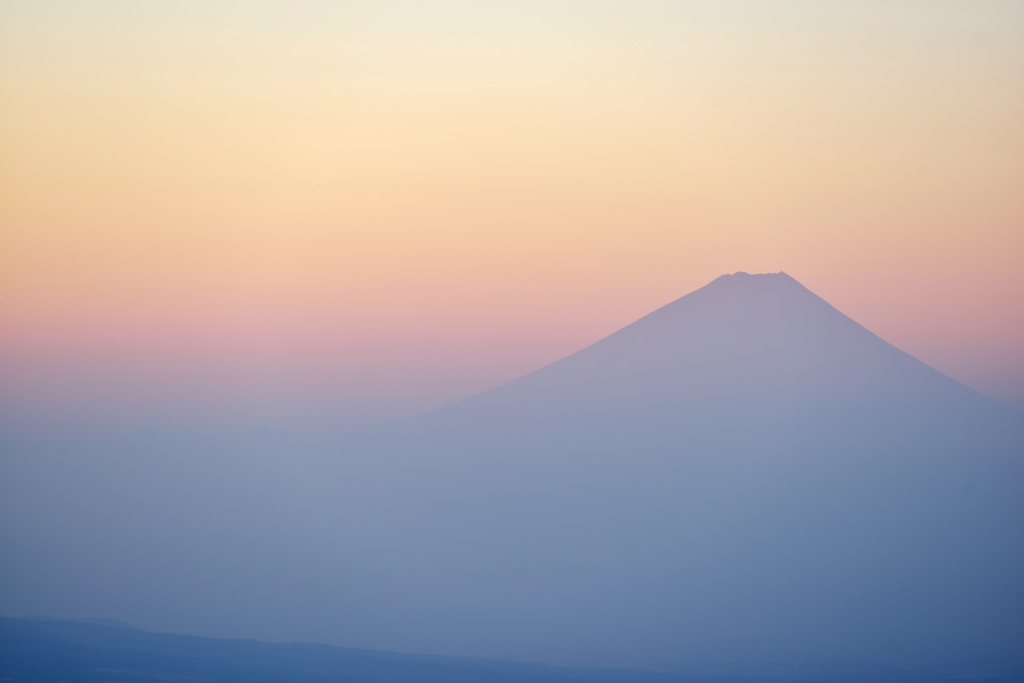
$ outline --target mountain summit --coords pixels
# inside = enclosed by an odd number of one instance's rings
[[[936,381],[953,391],[955,384],[866,330],[784,273],[755,275],[738,273],[721,276],[706,286],[663,307],[589,347],[528,376],[470,401],[507,400],[534,401],[589,401],[599,397],[670,396],[701,401],[728,396],[737,400],[749,400],[754,394],[770,396],[773,401],[794,397],[794,393],[821,398],[821,393],[841,390],[846,401],[873,390],[906,392],[913,383],[925,383],[920,389],[932,390]]]
[[[755,275],[740,273],[721,276],[706,286],[663,307],[577,353],[512,382],[387,430],[390,435],[425,429],[443,440],[479,434],[482,441],[475,457],[486,457],[493,449],[486,445],[498,433],[502,442],[557,439],[575,449],[596,440],[603,451],[614,442],[631,451],[648,438],[675,438],[682,458],[694,447],[682,432],[706,434],[709,439],[750,437],[769,432],[774,438],[806,440],[832,423],[848,425],[860,439],[868,437],[872,431],[853,427],[852,419],[878,420],[878,428],[906,430],[911,441],[918,442],[942,431],[931,420],[957,425],[984,415],[1013,424],[1022,417],[938,372],[877,337],[784,273]]]

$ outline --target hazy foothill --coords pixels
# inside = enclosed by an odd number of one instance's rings
[[[1024,670],[1024,417],[941,374],[879,338],[784,273],[723,276],[584,349],[516,381],[418,417],[373,428],[339,442],[264,433],[218,439],[151,433],[114,440],[5,440],[0,502],[3,561],[0,610],[4,615],[119,618],[149,630],[571,665],[636,668],[690,675],[725,662],[751,667],[728,675],[763,676],[773,662],[825,666],[912,665],[961,674],[964,663],[997,663],[1011,680]]]

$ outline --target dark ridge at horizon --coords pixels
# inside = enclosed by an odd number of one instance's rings
[[[5,680],[39,683],[71,683],[112,680],[109,673],[121,681],[259,680],[268,683],[294,683],[355,680],[365,683],[574,683],[689,683],[772,680],[778,683],[807,683],[825,680],[843,683],[868,679],[882,683],[977,681],[980,675],[993,683],[1013,681],[1022,669],[1022,661],[979,661],[938,667],[916,662],[904,662],[899,665],[872,663],[856,665],[812,662],[756,664],[742,663],[704,665],[676,674],[656,670],[557,666],[525,661],[414,654],[298,642],[271,643],[253,639],[214,638],[174,633],[155,633],[101,619],[0,618],[0,676]]]

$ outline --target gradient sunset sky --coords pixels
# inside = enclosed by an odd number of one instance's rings
[[[727,272],[785,272],[891,343],[977,390],[1024,411],[1024,2],[832,2],[34,2],[0,2],[0,429],[170,429],[327,428],[409,414],[485,389],[559,359]]]

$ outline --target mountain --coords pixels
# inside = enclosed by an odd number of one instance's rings
[[[1024,416],[970,390],[878,338],[784,274],[724,276],[579,352],[503,386],[413,419],[382,426],[346,442],[312,445],[291,439],[204,442],[198,439],[128,439],[117,442],[6,446],[0,492],[0,611],[9,614],[109,615],[154,630],[329,642],[376,649],[597,666],[638,667],[722,676],[782,666],[834,671],[844,666],[1002,667],[1024,678]]]
[[[442,648],[449,633],[434,638],[428,623],[449,619],[462,641],[484,653],[488,642],[516,643],[532,659],[678,667],[694,661],[779,660],[886,661],[1021,655],[1024,644],[1024,417],[970,390],[878,338],[783,273],[722,277],[579,352],[497,389],[378,432],[354,451],[372,453],[381,494],[369,501],[350,491],[364,520],[373,508],[389,542],[372,546],[387,566],[415,557],[418,603],[399,581],[393,587],[417,648]]]

